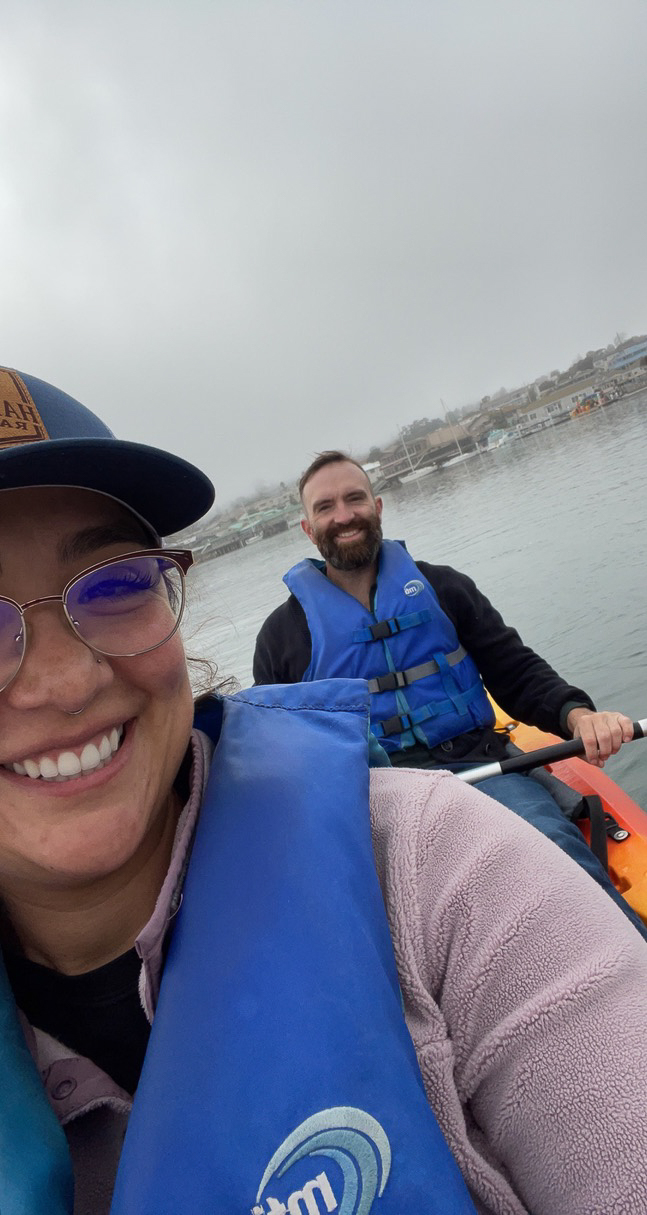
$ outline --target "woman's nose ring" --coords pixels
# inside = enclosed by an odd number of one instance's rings
[[[79,715],[83,713],[87,707],[88,702],[80,708],[75,710],[63,710],[66,714],[71,716],[75,716]],[[95,655],[97,664],[101,665],[101,658],[97,655]]]

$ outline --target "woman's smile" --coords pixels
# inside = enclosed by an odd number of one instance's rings
[[[67,792],[72,793],[101,782],[88,782],[87,778],[110,768],[114,776],[124,763],[115,763],[117,756],[127,762],[130,747],[126,747],[126,742],[132,732],[133,720],[126,723],[122,722],[93,731],[86,730],[83,735],[63,743],[50,743],[19,759],[3,762],[0,766],[4,773],[17,777],[23,786],[27,784],[29,788],[47,787],[47,792],[54,792],[49,786],[64,784],[68,786]]]

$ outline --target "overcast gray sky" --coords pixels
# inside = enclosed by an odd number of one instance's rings
[[[56,383],[102,415],[118,435],[167,447],[200,464],[214,480],[221,504],[260,483],[295,477],[318,449],[345,445],[360,454],[410,420],[464,404],[559,367],[616,335],[647,330],[646,0],[210,0],[4,2],[0,72],[0,361]]]

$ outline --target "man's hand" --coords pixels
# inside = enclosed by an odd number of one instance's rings
[[[633,737],[633,726],[631,720],[626,715],[612,711],[593,712],[585,707],[571,709],[567,717],[567,726],[574,738],[580,737],[585,747],[585,759],[590,763],[601,768],[610,755],[616,753],[624,742],[630,741]]]

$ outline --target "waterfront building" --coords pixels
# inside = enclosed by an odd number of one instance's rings
[[[615,372],[639,364],[644,360],[647,367],[647,337],[618,350],[609,361],[608,368],[610,372]]]
[[[568,385],[562,385],[552,391],[542,395],[538,400],[516,411],[516,420],[520,425],[522,433],[529,433],[533,430],[538,430],[570,417],[571,411],[579,405],[583,399],[594,391],[594,377],[590,376]]]

